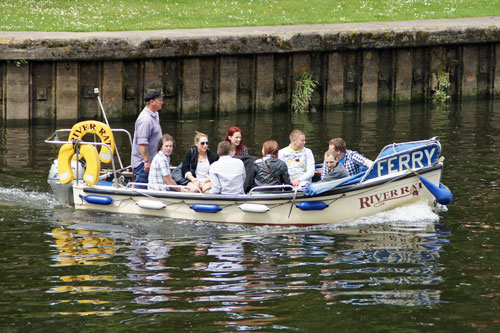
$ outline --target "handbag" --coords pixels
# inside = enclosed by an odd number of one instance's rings
[[[171,172],[171,176],[174,181],[179,185],[187,185],[189,182],[189,180],[185,178],[182,174],[182,162]]]

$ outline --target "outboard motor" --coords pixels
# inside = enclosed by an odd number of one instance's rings
[[[50,185],[55,196],[58,201],[63,204],[72,205],[74,204],[73,195],[72,185],[74,184],[74,181],[67,184],[61,184],[58,177],[58,161],[56,158],[53,162],[49,171],[47,182]],[[85,165],[81,161],[71,160],[71,167],[76,179],[82,180],[85,170]]]

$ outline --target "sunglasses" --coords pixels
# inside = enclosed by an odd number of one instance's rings
[[[209,145],[209,142],[207,141],[205,142],[198,142],[202,145]]]

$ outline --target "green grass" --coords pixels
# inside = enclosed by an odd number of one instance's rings
[[[315,24],[426,19],[492,16],[500,16],[500,0],[146,0],[0,0],[0,30],[7,31],[111,31],[146,30],[248,26]]]

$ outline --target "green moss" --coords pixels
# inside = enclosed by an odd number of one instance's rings
[[[241,48],[239,44],[240,43],[234,42],[236,43],[232,43],[230,47],[231,51],[236,52],[234,53],[240,52]]]
[[[416,42],[421,43],[428,41],[431,35],[429,32],[423,31],[418,31],[416,34]]]
[[[90,44],[86,42],[78,41],[77,44],[80,49],[87,50],[90,48]]]
[[[292,44],[290,40],[284,40],[283,38],[279,37],[272,37],[274,44],[279,48],[283,50],[289,51],[292,50]]]
[[[49,48],[58,48],[63,46],[63,42],[62,44],[61,41],[57,40],[46,39],[41,42],[42,47],[43,46]]]

